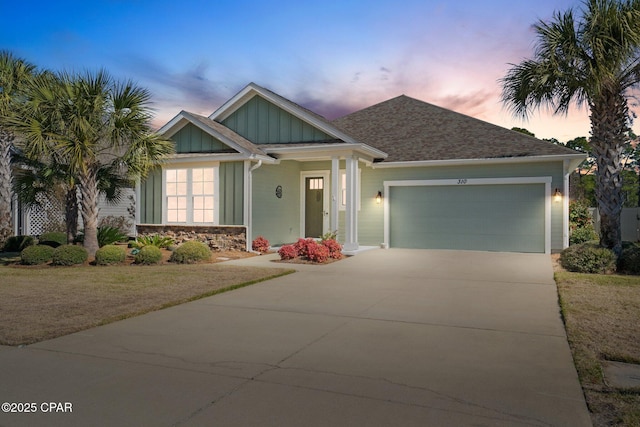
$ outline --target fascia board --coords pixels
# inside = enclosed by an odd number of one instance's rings
[[[373,164],[373,168],[398,168],[417,167],[440,166],[462,166],[484,164],[488,165],[493,164],[528,163],[532,163],[569,160],[580,163],[586,158],[586,155],[580,154],[569,154],[565,155],[554,155],[532,156],[515,157],[493,158],[465,159],[436,160],[414,161],[388,162],[381,162]]]
[[[297,147],[283,147],[269,148],[267,144],[263,144],[260,148],[267,153],[274,154],[294,156],[302,158],[306,155],[317,155],[321,154],[328,157],[348,154],[354,152],[358,152],[366,156],[371,158],[371,160],[379,158],[386,158],[388,154],[367,145],[355,143],[339,143],[317,147],[313,146]]]
[[[174,117],[168,122],[159,129],[158,129],[157,133],[164,136],[169,137],[173,136],[176,133],[186,124],[185,120],[191,122],[185,116],[185,111],[183,110]]]
[[[164,162],[163,165],[173,165],[208,162],[221,162],[244,161],[248,160],[255,161],[261,161],[264,163],[273,164],[278,163],[277,159],[267,156],[245,155],[234,153],[214,154],[216,153],[184,153],[186,154],[175,155]]]

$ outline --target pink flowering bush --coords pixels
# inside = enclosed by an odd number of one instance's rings
[[[305,239],[300,238],[294,245],[296,248],[300,257],[308,257],[309,247],[313,247],[318,244],[317,243],[313,238],[309,238]]]
[[[298,257],[298,251],[294,245],[283,245],[278,251],[281,260],[289,260]]]
[[[322,241],[323,246],[327,247],[329,254],[329,258],[336,259],[338,260],[343,258],[342,249],[342,245],[334,239],[327,239]]]
[[[310,261],[319,263],[323,263],[327,261],[329,257],[329,249],[325,246],[314,241],[314,244],[307,244],[307,257]]]
[[[262,236],[258,236],[257,238],[253,240],[252,245],[252,249],[257,252],[264,253],[268,252],[270,248],[270,244],[268,240]]]

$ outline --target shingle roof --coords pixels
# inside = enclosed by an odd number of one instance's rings
[[[497,158],[578,154],[576,151],[544,141],[421,101],[402,95],[334,120],[331,124],[363,143],[372,146],[389,154],[385,162]]]

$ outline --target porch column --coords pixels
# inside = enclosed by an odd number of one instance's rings
[[[345,250],[350,251],[357,250],[359,246],[358,241],[358,206],[357,202],[358,174],[358,159],[354,156],[348,156],[346,159],[346,195],[345,218],[345,241],[343,246]]]
[[[333,157],[331,161],[331,197],[330,220],[330,232],[338,231],[338,221],[340,198],[340,185],[339,162],[339,157]]]

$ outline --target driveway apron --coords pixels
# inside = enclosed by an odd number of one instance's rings
[[[326,266],[292,265],[299,272],[237,290],[26,347],[0,347],[0,402],[37,403],[36,413],[0,413],[0,426],[114,426],[483,426],[587,426],[591,424],[563,328],[549,255],[392,249],[372,250]],[[229,262],[233,263],[283,266],[271,255]],[[72,404],[72,412],[48,410],[47,402]]]

